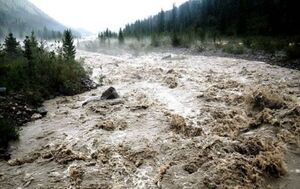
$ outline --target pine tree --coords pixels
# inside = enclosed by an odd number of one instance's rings
[[[64,59],[69,60],[73,60],[75,59],[76,49],[73,43],[74,43],[74,42],[71,30],[65,30],[64,33],[64,37],[62,41],[63,41],[63,48],[62,46],[63,55]]]
[[[13,35],[14,34],[10,33],[9,34],[5,39],[4,46],[5,46],[4,50],[6,53],[7,54],[11,56],[16,55],[18,51],[18,46],[19,44],[16,39]]]
[[[33,54],[32,49],[33,51],[31,39],[27,36],[26,35],[24,42],[24,48],[25,48],[24,52],[24,56],[28,61],[27,71],[29,78],[33,79],[34,69]]]
[[[124,38],[123,33],[121,28],[120,28],[118,37],[119,43],[120,44],[124,44]]]
[[[26,58],[30,61],[32,61],[34,56],[34,52],[35,54],[38,47],[38,43],[35,36],[33,31],[32,30],[31,36],[26,36],[24,42],[23,41],[24,45],[24,57]]]
[[[24,50],[25,48],[24,53],[24,57],[28,59],[28,61],[32,60],[32,54],[31,41],[29,37],[27,36],[26,35],[24,42],[23,41],[24,45]]]
[[[160,13],[159,12],[159,17],[158,30],[159,34],[160,34],[164,33],[165,29],[165,13],[162,9]]]
[[[177,9],[175,5],[176,4],[173,4],[172,15],[171,25],[172,29],[171,29],[173,33],[177,32]]]
[[[31,33],[30,39],[31,47],[32,48],[34,49],[38,47],[38,41],[37,41],[33,30]]]

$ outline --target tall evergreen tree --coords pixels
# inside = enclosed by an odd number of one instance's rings
[[[24,42],[23,41],[24,45],[24,57],[28,59],[29,61],[32,60],[32,44],[30,38],[27,36],[26,35]]]
[[[30,38],[31,48],[37,48],[38,44],[38,42],[35,36],[34,30],[33,32],[32,30]]]
[[[32,49],[33,51],[31,39],[27,36],[26,35],[24,42],[24,56],[28,61],[27,71],[29,78],[33,79],[34,69],[33,52]]]
[[[175,4],[173,4],[172,14],[171,27],[172,29],[171,30],[174,34],[176,32],[177,28],[177,6],[176,8]]]
[[[158,23],[158,33],[160,34],[164,33],[165,29],[165,13],[162,9],[160,13],[159,12],[158,20],[159,18]]]
[[[121,28],[120,28],[118,36],[119,44],[124,44],[124,38],[123,33]]]
[[[9,34],[5,39],[4,44],[5,48],[4,49],[5,53],[6,53],[11,56],[16,55],[18,51],[18,48],[19,44],[16,39],[13,35],[14,34],[10,33]]]
[[[67,60],[73,60],[75,59],[76,49],[74,45],[73,35],[72,34],[71,30],[65,30],[64,32],[64,36],[62,42],[63,40],[63,45],[62,49],[63,53],[63,57]]]

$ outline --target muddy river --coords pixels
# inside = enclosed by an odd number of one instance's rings
[[[48,111],[47,117],[25,124],[20,133],[20,140],[9,147],[13,158],[9,162],[0,161],[0,188],[6,189],[19,188],[115,188],[232,188],[300,188],[300,152],[299,148],[300,124],[300,72],[259,62],[228,58],[199,56],[181,52],[151,52],[137,55],[128,53],[122,53],[115,55],[78,51],[77,56],[83,58],[93,80],[102,85],[96,89],[76,96],[54,98],[44,103]],[[101,93],[111,86],[116,89],[121,98],[113,100],[99,100]]]

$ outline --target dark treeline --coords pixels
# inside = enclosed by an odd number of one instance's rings
[[[143,20],[137,20],[135,23],[127,25],[123,31],[125,36],[137,37],[137,38],[154,34],[187,34],[191,35],[195,34],[199,37],[209,33],[211,37],[215,37],[219,35],[230,36],[260,35],[264,36],[275,36],[294,35],[299,34],[299,27],[300,23],[297,10],[298,8],[296,1],[284,0],[191,0],[178,7],[173,6],[173,10],[164,12],[163,10],[158,14]]]
[[[12,33],[18,38],[23,38],[28,35],[33,31],[34,31],[35,35],[38,39],[47,40],[52,40],[61,39],[63,35],[63,32],[49,29],[46,27],[40,30],[24,29],[22,29],[23,25],[25,26],[27,24],[16,24],[16,27],[13,27],[8,30],[9,31],[3,31],[0,27],[0,39],[4,39],[7,34]]]
[[[117,38],[118,36],[118,34],[114,32],[110,31],[112,30],[106,29],[105,31],[101,32],[98,33],[98,40],[99,38],[100,42],[105,43],[107,39],[108,40],[112,38]]]
[[[41,39],[48,40],[61,39],[63,36],[63,32],[59,31],[51,30],[46,27],[44,27],[43,30],[39,30],[35,31],[37,37]],[[24,36],[19,36],[22,37]]]

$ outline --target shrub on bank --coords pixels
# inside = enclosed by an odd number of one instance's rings
[[[9,121],[3,118],[0,118],[0,150],[1,148],[5,148],[7,147],[10,140],[14,140],[18,139],[18,131],[16,127]]]
[[[155,47],[159,47],[161,45],[160,42],[159,36],[155,34],[154,33],[151,37],[151,46]]]
[[[88,78],[88,77],[80,62],[74,60],[74,50],[68,51],[65,46],[64,49],[63,54],[55,54],[55,52],[48,52],[41,46],[36,43],[34,45],[34,35],[32,41],[29,41],[29,46],[23,48],[23,53],[12,56],[5,52],[2,52],[0,58],[0,72],[2,73],[0,76],[0,84],[8,89],[9,92],[18,93],[22,93],[31,104],[36,104],[40,103],[45,99],[58,95],[73,95],[77,93],[85,91],[85,85],[82,81]],[[70,47],[74,44],[64,45]],[[71,44],[73,39],[68,39]]]
[[[4,48],[0,49],[0,87],[5,87],[7,90],[7,95],[12,96],[16,94],[22,95],[22,101],[33,106],[38,106],[45,100],[58,95],[73,95],[85,91],[88,87],[86,82],[88,78],[87,74],[81,64],[82,63],[75,60],[75,49],[71,32],[68,29],[65,33],[63,48],[58,50],[59,53],[51,52],[44,49],[43,45],[39,45],[33,33],[30,37],[27,36],[24,41],[24,45],[22,48],[11,33],[4,42]],[[0,115],[1,120],[0,125],[0,148],[6,146],[8,141],[12,139],[16,139],[18,135],[15,123],[10,123],[5,115]]]
[[[300,57],[300,45],[298,44],[293,44],[291,45],[286,48],[286,54],[288,59],[299,59]]]
[[[221,47],[224,53],[225,52],[231,54],[237,54],[235,55],[242,54],[243,54],[245,50],[243,46],[237,43],[231,42],[228,43],[221,46]]]
[[[255,37],[246,37],[242,40],[245,47],[246,47],[255,51],[264,51],[264,52],[273,54],[277,51],[283,50],[288,44],[287,40],[285,39],[276,38],[270,37],[257,36]]]

